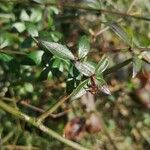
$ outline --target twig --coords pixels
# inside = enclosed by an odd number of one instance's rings
[[[104,133],[105,133],[109,140],[115,150],[119,150],[116,144],[107,130],[107,128],[105,124],[107,123],[103,122],[105,121],[101,119],[101,121],[103,128]]]
[[[27,103],[26,101],[21,101],[20,104],[26,107],[30,108],[35,111],[42,113],[46,112],[42,109]]]
[[[133,0],[129,7],[127,11],[127,14],[131,11],[137,0]]]
[[[143,16],[130,15],[126,13],[113,11],[104,9],[97,8],[99,9],[89,7],[84,5],[80,5],[68,3],[63,3],[62,6],[68,8],[78,9],[90,11],[94,11],[103,13],[108,14],[112,14],[124,17],[128,17],[136,19],[138,19],[146,21],[150,21],[150,18],[147,18]],[[59,7],[60,6],[59,3],[48,2],[46,3],[35,3],[38,5],[42,5],[49,6],[49,5],[51,6],[55,6]],[[11,2],[22,3],[22,1],[14,1],[10,0],[12,1],[8,1],[6,2]]]
[[[60,106],[68,99],[71,97],[71,94],[67,96],[65,96],[60,100],[51,108],[44,113],[40,116],[37,118],[38,122],[41,122],[50,115]]]
[[[141,48],[133,48],[129,47],[119,48],[113,48],[115,49],[107,48],[108,47],[104,48],[104,51],[100,51],[99,54],[104,54],[108,52],[111,53],[115,53],[126,52],[130,52],[129,49],[131,49],[133,51],[138,51],[136,50],[145,51],[150,51],[150,48],[143,48],[145,47]],[[95,51],[91,51],[90,53],[97,52],[96,49]],[[100,48],[101,50],[101,47]]]
[[[22,55],[26,55],[26,53],[18,51],[6,50],[4,50],[0,49],[1,54],[2,53],[11,54]]]
[[[100,35],[104,32],[108,30],[110,27],[108,26],[98,32],[96,33],[95,37],[99,36]],[[127,11],[127,14],[129,14],[134,5],[135,5],[136,1],[137,0],[133,0],[129,7]],[[117,20],[118,23],[122,21],[124,19],[122,18],[121,18]]]
[[[69,95],[64,97],[57,103],[55,104],[57,105],[55,105],[40,116],[37,118],[38,122],[41,122],[50,115],[59,107],[68,99],[70,98],[72,93]],[[110,74],[111,73],[117,70],[118,70],[123,67],[129,64],[132,60],[132,58],[131,58],[129,59],[128,59],[124,61],[123,62],[116,65],[112,67],[107,69],[104,71],[104,75]]]
[[[52,119],[53,118],[57,118],[62,116],[66,114],[71,110],[69,109],[67,110],[66,110],[62,112],[55,114],[51,114]]]
[[[0,99],[0,108],[7,112],[8,112],[13,115],[31,124],[39,129],[45,133],[51,136],[61,142],[75,149],[80,150],[90,150],[87,148],[85,148],[78,144],[74,142],[64,138],[54,131],[49,128],[45,126],[41,123],[37,122],[35,118],[29,116],[21,112],[15,108],[12,107],[5,103]]]
[[[44,113],[46,111],[42,109],[34,106],[25,102],[26,101],[21,101],[20,104],[29,108],[31,108],[31,109],[41,113]],[[50,114],[50,117],[55,118],[61,117],[62,116],[69,112],[69,108],[68,110],[66,110],[62,112],[55,114]]]
[[[36,147],[29,146],[15,145],[3,145],[5,146],[2,146],[8,150],[40,150],[40,148]]]
[[[15,102],[15,99],[7,97],[2,97],[2,100],[10,102]]]
[[[12,139],[13,134],[14,136],[15,130],[14,128],[13,131],[9,132],[2,140],[1,139],[0,146],[7,142],[11,137]]]
[[[108,10],[104,9],[98,9],[100,8],[97,9],[81,5],[73,4],[64,3],[63,6],[64,7],[69,8],[80,9],[84,10],[97,11],[108,14],[112,14],[117,15],[124,17],[130,17],[135,19],[139,19],[147,21],[150,21],[150,18],[145,18],[147,17],[141,16],[131,15],[126,13],[113,11]],[[56,3],[49,2],[44,5],[49,5],[60,6]]]

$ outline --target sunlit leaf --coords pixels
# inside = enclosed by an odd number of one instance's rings
[[[32,84],[30,83],[25,83],[24,87],[27,92],[33,93],[34,89]]]
[[[11,46],[15,44],[19,43],[19,37],[9,32],[5,31],[6,32],[0,32],[0,47],[1,49],[7,46]]]
[[[51,42],[40,40],[40,42],[41,46],[48,50],[49,51],[54,55],[58,57],[63,59],[67,59],[74,60],[75,58],[73,54],[71,52],[66,46],[53,42]]]
[[[138,73],[141,69],[142,65],[142,61],[138,56],[134,56],[133,59],[133,65],[132,78],[134,78]]]
[[[131,39],[121,26],[119,25],[115,22],[116,23],[109,24],[111,30],[112,29],[124,42],[131,46],[132,46],[132,44]]]
[[[87,92],[86,89],[83,88],[81,89],[80,90],[77,94],[70,98],[73,100],[80,98],[82,96]]]
[[[13,24],[13,26],[17,31],[21,33],[22,32],[26,29],[24,28],[26,28],[24,23],[22,22],[17,22]]]
[[[91,8],[96,9],[100,9],[101,8],[101,4],[99,0],[88,0],[88,6]]]
[[[30,17],[29,16],[25,10],[22,10],[21,12],[20,19],[23,21],[30,21]]]
[[[26,56],[29,58],[36,64],[39,65],[41,62],[43,53],[45,52],[43,51],[35,51],[30,53]]]
[[[31,0],[34,2],[39,3],[37,4],[42,4],[42,0]]]
[[[79,58],[83,58],[88,54],[90,49],[90,45],[89,40],[87,36],[82,36],[79,41],[78,48],[78,56]]]
[[[95,69],[92,65],[87,62],[83,62],[77,61],[75,62],[75,66],[79,71],[79,72],[86,76],[90,76],[94,74],[95,73]]]
[[[13,58],[12,56],[2,53],[0,53],[0,60],[7,62],[11,61]]]
[[[30,21],[35,22],[36,22],[40,21],[42,17],[42,13],[40,9],[33,9],[31,10]]]
[[[64,70],[61,60],[58,58],[56,58],[53,63],[52,67],[55,68],[56,68],[60,71],[63,72],[63,68]]]
[[[82,81],[73,92],[72,94],[72,98],[70,99],[76,99],[80,97],[86,93],[86,89],[85,88],[87,87],[85,87],[87,84],[89,80],[90,79],[85,79],[87,80]]]
[[[50,35],[52,39],[54,42],[58,42],[62,37],[62,34],[60,33],[61,32],[51,31]]]
[[[107,84],[102,75],[98,76],[96,76],[96,84],[101,85],[99,86],[106,84]]]
[[[27,22],[26,24],[26,28],[29,34],[33,37],[37,37],[38,35],[38,30],[37,26],[36,26],[32,23]]]
[[[96,67],[95,74],[98,74],[96,75],[103,73],[107,68],[109,64],[108,57],[107,57],[104,55],[101,59]]]

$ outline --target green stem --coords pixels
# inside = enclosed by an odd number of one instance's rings
[[[124,18],[126,17],[135,18],[133,19],[138,19],[146,21],[150,21],[150,18],[149,18],[142,16],[130,15],[126,13],[113,11],[99,8],[92,8],[88,6],[79,4],[71,3],[63,3],[62,6],[67,8],[80,9],[90,11],[95,11],[107,14],[112,14],[124,17]],[[47,2],[45,3],[37,3],[37,5],[53,6],[55,6],[59,7],[60,5],[59,3]],[[20,3],[22,3],[22,1],[14,0],[12,1],[8,0],[7,2]],[[3,1],[5,0],[1,0],[2,2],[6,2],[6,1],[7,0]],[[28,0],[25,1],[28,2]]]
[[[131,15],[126,13],[124,13],[117,11],[119,12],[103,9],[99,8],[95,9],[97,8],[92,8],[87,6],[74,4],[66,3],[65,3],[61,6],[68,8],[79,9],[93,11],[101,12],[107,14],[112,14],[124,17],[128,17],[132,18],[137,19],[148,21],[150,21],[150,18],[149,18],[142,16]],[[49,2],[44,5],[48,6],[46,5],[60,6],[58,5],[60,4],[56,3]]]
[[[57,133],[43,125],[42,123],[38,123],[35,118],[33,118],[21,112],[15,108],[12,107],[7,104],[0,99],[0,108],[7,112],[8,112],[13,115],[31,124],[39,129],[45,133],[46,133],[54,138],[67,145],[75,149],[80,150],[90,150],[86,148],[85,148],[78,144],[74,142],[64,138]]]
[[[59,102],[55,104],[57,105],[55,105],[51,108],[47,110],[47,111],[37,118],[38,122],[42,122],[43,120],[49,116],[60,106],[68,99],[71,97],[71,93],[70,95],[64,97],[60,100],[59,101]],[[116,71],[117,70],[118,70],[123,67],[129,64],[132,60],[132,58],[128,59],[124,61],[123,62],[116,65],[112,67],[107,69],[107,70],[104,71],[104,75],[106,75]]]
[[[1,141],[0,146],[7,142],[10,138],[11,139],[14,134],[16,130],[15,128],[14,130],[8,133]]]
[[[47,111],[37,118],[38,123],[39,122],[43,122],[42,121],[49,116],[55,111],[56,111],[57,108],[62,105],[65,101],[71,97],[71,93],[70,95],[66,96],[61,99],[51,108],[47,110]]]
[[[0,49],[1,54],[2,53],[9,54],[22,55],[26,55],[26,53],[18,51],[6,50],[4,50]]]

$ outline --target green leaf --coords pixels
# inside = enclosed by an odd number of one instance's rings
[[[89,40],[87,36],[82,36],[79,41],[78,46],[78,56],[79,58],[83,58],[88,54],[90,49],[90,45]]]
[[[98,75],[100,76],[96,76],[96,82],[97,84],[103,86],[101,85],[107,84],[102,75]]]
[[[42,0],[31,0],[34,2],[39,3],[37,4],[42,4]]]
[[[74,99],[78,99],[79,98],[87,92],[85,88],[87,88],[84,86],[86,86],[89,80],[90,79],[85,79],[87,80],[82,81],[73,92],[72,95],[71,99],[74,100]]]
[[[136,54],[133,58],[133,65],[132,78],[134,78],[138,73],[141,69],[142,67],[142,61]]]
[[[30,21],[35,22],[39,22],[42,18],[42,13],[40,9],[33,9],[31,10]]]
[[[11,61],[13,58],[13,57],[3,53],[0,53],[0,60],[7,62]]]
[[[107,68],[109,64],[108,57],[107,58],[104,54],[103,56],[100,61],[99,61],[97,66],[96,67],[95,74],[98,74],[96,75],[101,74],[107,69]]]
[[[132,44],[131,39],[121,26],[119,25],[115,22],[111,24],[109,24],[110,28],[111,30],[112,28],[112,32],[113,31],[126,43],[131,46],[132,46]]]
[[[52,67],[54,68],[58,68],[59,71],[63,72],[63,68],[64,70],[61,60],[58,58],[56,58],[53,63]]]
[[[30,17],[29,16],[25,10],[22,10],[21,12],[20,19],[23,21],[30,21]]]
[[[27,92],[33,93],[34,89],[32,84],[30,83],[25,83],[24,87]]]
[[[19,33],[23,32],[26,28],[24,23],[22,22],[17,22],[13,24],[13,26]]]
[[[51,37],[54,42],[58,42],[62,37],[62,34],[60,32],[52,31],[50,34]]]
[[[45,69],[43,70],[38,78],[38,81],[42,81],[47,79],[51,74],[51,73],[50,69],[51,71],[50,67],[45,67],[47,68],[43,68]]]
[[[88,76],[92,76],[95,72],[95,70],[94,66],[93,66],[89,63],[88,62],[84,62],[76,61],[75,63],[75,67],[79,70],[78,71],[84,75],[90,77]]]
[[[101,9],[101,4],[99,0],[93,0],[89,2],[88,1],[88,5],[90,8],[97,9]]]
[[[26,28],[28,32],[31,36],[36,37],[38,36],[38,32],[37,25],[36,27],[33,23],[27,22],[26,23]]]
[[[18,44],[20,39],[19,38],[19,37],[15,35],[10,32],[4,31],[6,32],[1,32],[0,35],[0,47],[1,49],[7,46],[14,46],[14,44]]]
[[[49,51],[54,55],[58,57],[63,59],[67,59],[74,60],[75,58],[73,54],[71,52],[66,46],[53,42],[50,42],[41,40],[39,41],[41,45],[41,46]]]
[[[10,41],[9,43],[9,39],[5,38],[6,37],[1,34],[0,39],[0,49],[1,49],[9,45]]]
[[[29,58],[37,65],[39,65],[41,62],[43,53],[45,52],[43,51],[35,51],[30,53],[26,56]]]

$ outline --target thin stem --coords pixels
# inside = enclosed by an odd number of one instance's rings
[[[45,112],[45,110],[32,105],[27,103],[28,102],[22,101],[21,100],[20,104],[33,110],[38,112],[43,113]],[[56,114],[50,114],[50,117],[55,118],[61,117],[62,116],[68,113],[69,111],[69,109],[68,109],[64,111]]]
[[[79,5],[72,3],[73,4],[69,3],[63,3],[62,6],[67,8],[80,9],[90,11],[94,11],[103,13],[108,14],[112,14],[124,17],[128,17],[136,19],[138,19],[146,21],[150,21],[150,18],[147,18],[143,16],[130,15],[126,13],[113,11],[104,9],[97,8],[99,9],[89,7],[84,5],[79,4],[81,5]],[[41,5],[50,6],[48,5],[52,6],[56,6],[58,7],[61,5],[58,3],[48,2],[46,3],[37,3],[37,5]],[[14,0],[15,1],[6,1],[9,2],[22,3],[22,1],[18,1]]]
[[[137,0],[133,0],[129,7],[127,11],[127,14],[131,11]]]
[[[42,109],[27,103],[26,101],[21,101],[20,104],[33,110],[38,112],[42,113],[46,112]]]
[[[12,144],[14,145],[6,145],[2,147],[8,150],[40,150],[40,148],[36,147],[28,146],[16,145]]]
[[[40,116],[37,118],[38,122],[42,122],[43,120],[49,116],[60,106],[68,99],[71,97],[71,93],[70,95],[64,97],[57,103],[55,104],[57,105],[55,105]],[[132,58],[128,59],[124,61],[123,62],[116,65],[112,67],[107,69],[107,70],[104,71],[104,75],[110,74],[111,73],[117,70],[118,70],[123,67],[129,64],[132,60]]]
[[[65,3],[64,2],[63,7],[69,8],[80,9],[92,11],[98,11],[104,13],[118,15],[124,17],[130,17],[135,19],[139,19],[147,21],[150,21],[150,18],[147,18],[142,16],[128,15],[130,14],[120,12],[112,11],[104,9],[98,9],[100,8],[97,9],[86,6],[74,4]],[[49,2],[44,5],[49,5],[60,6],[56,3]]]
[[[64,138],[57,133],[52,130],[49,128],[48,128],[41,123],[37,122],[36,119],[27,115],[12,107],[5,103],[1,100],[0,101],[0,108],[7,112],[8,112],[13,115],[31,124],[39,129],[45,133],[46,133],[59,141],[75,149],[80,150],[90,150],[86,148],[85,148],[78,144],[74,142]]]
[[[127,11],[127,14],[129,14],[134,5],[135,5],[136,1],[137,0],[133,0],[129,7]],[[96,37],[100,35],[104,32],[108,30],[110,27],[108,26],[98,32],[96,33]],[[117,20],[118,23],[122,21],[124,19],[122,18],[121,18]]]
[[[15,100],[15,99],[7,97],[2,97],[2,100],[10,102],[14,102]]]
[[[14,130],[13,128],[13,131],[9,132],[1,141],[0,146],[7,142],[10,138],[11,139],[14,134],[16,129]]]
[[[112,145],[114,149],[115,150],[119,150],[115,142],[112,138],[108,131],[108,129],[107,129],[105,121],[102,119],[102,116],[101,118],[101,122],[103,129],[103,131],[106,135]]]
[[[4,50],[0,49],[0,52],[7,54],[11,54],[22,55],[26,55],[26,53],[18,51],[6,50]]]
[[[49,116],[55,111],[56,111],[57,108],[62,105],[65,101],[71,97],[71,94],[67,96],[65,96],[60,100],[51,108],[47,110],[47,111],[37,118],[38,122],[42,122],[43,120]]]
[[[129,59],[128,59],[112,67],[107,69],[104,71],[104,75],[107,75],[118,70],[127,65],[132,61],[132,58],[131,58]]]

